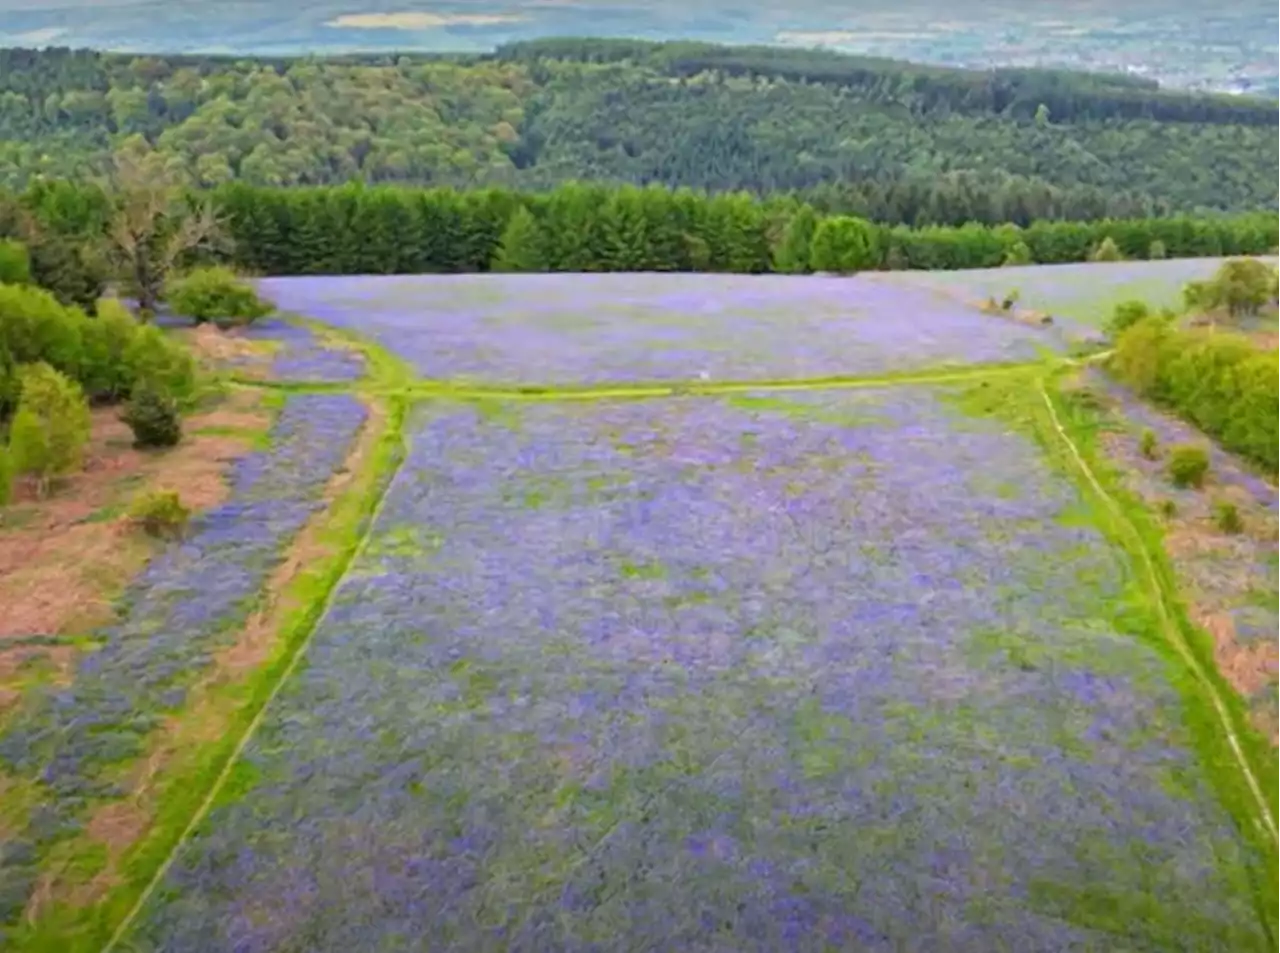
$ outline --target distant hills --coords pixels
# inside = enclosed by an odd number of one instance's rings
[[[959,66],[1043,66],[1137,73],[1167,85],[1277,95],[1277,8],[1262,0],[1205,6],[1180,0],[1075,0],[1067,5],[1005,0],[904,0],[850,3],[833,0],[792,0],[786,4],[716,0],[684,3],[673,0],[445,0],[295,0],[285,3],[239,0],[0,0],[0,45],[35,47],[47,45],[155,52],[223,52],[239,54],[328,53],[355,50],[384,50],[485,52],[506,43],[551,36],[615,36],[652,40],[690,39],[706,42],[830,47],[861,54]]]

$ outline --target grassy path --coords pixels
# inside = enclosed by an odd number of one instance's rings
[[[1081,491],[1101,505],[1112,532],[1147,585],[1163,625],[1166,649],[1174,654],[1189,676],[1182,688],[1197,716],[1210,713],[1195,725],[1200,754],[1213,767],[1221,796],[1248,837],[1274,858],[1276,847],[1274,755],[1247,729],[1230,690],[1197,647],[1165,566],[1159,540],[1144,531],[1105,477],[1094,472],[1097,465],[1073,421],[1059,410],[1052,386],[1062,371],[1078,363],[1058,358],[1030,363],[938,368],[880,375],[756,381],[690,381],[566,387],[509,387],[416,379],[400,361],[372,344],[344,334],[365,356],[370,375],[361,381],[339,384],[233,380],[233,385],[298,392],[354,392],[383,410],[377,446],[324,517],[335,555],[296,581],[295,600],[300,609],[285,620],[278,637],[285,654],[257,674],[258,681],[241,714],[239,732],[219,742],[224,754],[206,784],[186,793],[189,810],[159,837],[168,848],[113,897],[98,934],[103,952],[119,949],[186,843],[236,786],[238,764],[277,696],[295,672],[347,573],[365,549],[404,455],[405,421],[412,402],[428,400],[598,401],[893,386],[1001,383],[996,389],[1034,420],[1037,437]],[[1274,935],[1275,907],[1258,911]]]

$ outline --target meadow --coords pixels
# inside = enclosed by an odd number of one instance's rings
[[[264,279],[261,289],[294,317],[262,323],[221,359],[231,381],[278,397],[272,432],[233,472],[231,497],[138,578],[119,625],[80,660],[70,685],[47,684],[0,722],[0,793],[20,792],[29,810],[0,812],[1,939],[28,950],[830,950],[1265,950],[1276,943],[1276,758],[1254,715],[1268,699],[1243,691],[1192,614],[1210,595],[1249,604],[1264,628],[1258,587],[1274,583],[1276,486],[1218,454],[1209,490],[1172,492],[1133,459],[1138,427],[1160,426],[1160,439],[1192,439],[1185,426],[1106,393],[1054,332],[976,310],[897,275],[849,279],[624,274]],[[327,542],[257,648],[257,669],[233,696],[239,706],[185,782],[168,785],[131,845],[112,854],[87,818],[133,796],[122,783],[160,724],[189,715],[188,689],[240,636],[250,594],[268,583],[306,526],[322,526]],[[1169,495],[1190,515],[1214,493],[1236,493],[1250,532],[1231,540],[1233,592],[1166,549],[1156,503]]]
[[[1127,300],[1143,300],[1153,308],[1181,308],[1181,288],[1188,282],[1210,278],[1225,258],[1181,258],[1151,261],[1090,262],[1055,265],[1030,265],[947,272],[908,271],[877,277],[899,287],[934,290],[953,300],[978,304],[993,296],[997,301],[1012,290],[1018,290],[1021,305],[1081,329],[1097,328],[1109,318],[1116,303]],[[1263,258],[1268,264],[1275,266],[1276,258]]]

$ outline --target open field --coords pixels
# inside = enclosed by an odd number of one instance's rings
[[[593,274],[589,275],[491,275],[268,279],[260,283],[262,292],[281,307],[369,337],[406,360],[421,377],[503,384],[561,385],[684,380],[768,380],[882,373],[943,365],[1027,361],[1055,345],[1050,337],[1015,323],[993,321],[968,307],[907,288],[892,288],[861,278],[667,274]]]
[[[228,501],[139,576],[101,650],[80,658],[69,684],[30,691],[0,734],[0,813],[1,946],[56,951],[597,950],[1271,950],[1276,938],[1276,753],[1255,725],[1274,696],[1275,659],[1257,611],[1275,556],[1275,486],[1218,455],[1206,491],[1169,491],[1157,466],[1133,461],[1137,426],[1159,426],[1161,442],[1188,437],[1082,378],[1052,333],[874,280],[605,275],[265,280],[280,306],[341,330],[274,322],[248,334],[196,340],[204,357],[283,402],[269,437],[234,471]],[[1223,541],[1204,516],[1218,493],[1239,498],[1247,532]],[[153,761],[178,726],[204,726],[195,763]],[[198,699],[229,678],[209,721]],[[277,587],[281,563],[304,568],[293,585]],[[1161,498],[1177,498],[1179,519],[1156,516]],[[1166,533],[1196,552],[1166,550]]]
[[[897,272],[876,277],[895,286],[936,290],[955,300],[976,304],[992,296],[998,300],[1013,289],[1019,290],[1021,305],[1085,328],[1099,328],[1111,315],[1115,303],[1138,298],[1155,308],[1180,306],[1182,288],[1188,281],[1209,279],[1226,258],[1202,258],[1053,265],[1036,265],[947,272]],[[1275,266],[1276,258],[1263,258],[1269,264]]]

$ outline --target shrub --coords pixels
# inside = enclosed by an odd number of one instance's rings
[[[32,286],[0,285],[0,350],[6,350],[16,364],[44,362],[60,372],[78,378],[82,361],[82,331],[88,318],[80,309],[63,305],[49,292]]]
[[[40,363],[19,367],[20,394],[18,407],[10,427],[10,450],[15,471],[34,478],[39,496],[46,492],[51,480],[79,468],[82,462],[84,448],[89,439],[91,422],[87,402],[79,385],[46,364]]]
[[[1033,264],[1033,257],[1029,247],[1024,241],[1020,240],[1010,246],[1006,252],[1002,261],[1002,266],[1009,267]]]
[[[1151,242],[1148,248],[1148,260],[1162,260],[1167,258],[1167,248],[1163,241],[1156,239]]]
[[[1141,435],[1140,442],[1140,451],[1143,457],[1149,460],[1155,460],[1158,455],[1157,437],[1154,431],[1150,429],[1144,429]]]
[[[14,474],[14,468],[11,456],[6,447],[0,446],[0,506],[7,505],[11,499]]]
[[[16,366],[10,354],[4,346],[0,343],[0,420],[7,418],[15,408],[18,400],[19,392],[19,385]]]
[[[1151,315],[1146,303],[1140,300],[1133,299],[1120,302],[1115,305],[1112,315],[1105,326],[1105,331],[1113,338]]]
[[[1124,260],[1123,255],[1115,241],[1108,235],[1092,250],[1089,256],[1090,260],[1096,262],[1116,262]]]
[[[89,311],[102,294],[109,272],[107,261],[93,245],[57,234],[41,234],[28,239],[32,279],[35,284],[50,291],[60,303]]]
[[[1218,500],[1213,504],[1214,521],[1219,530],[1227,534],[1236,535],[1244,529],[1243,521],[1237,506],[1230,501]]]
[[[121,419],[129,426],[134,435],[134,447],[139,448],[159,448],[175,446],[180,440],[182,433],[181,421],[177,400],[153,384],[144,382],[133,394],[121,415]]]
[[[1233,316],[1257,314],[1272,297],[1273,277],[1272,269],[1263,262],[1250,258],[1235,258],[1224,262],[1219,268],[1211,282],[1217,306],[1223,307]]]
[[[98,304],[96,318],[86,319],[81,330],[81,362],[79,380],[92,400],[114,401],[126,398],[134,387],[137,375],[128,358],[129,351],[139,333],[140,325],[123,304],[114,299],[105,299]]]
[[[17,241],[6,239],[0,239],[0,283],[23,285],[31,283],[31,266],[29,253],[25,245]]]
[[[1168,465],[1168,474],[1174,485],[1180,488],[1201,487],[1208,472],[1210,463],[1208,454],[1202,447],[1186,444],[1174,446],[1170,449]]]
[[[229,269],[221,266],[209,266],[195,269],[169,283],[165,297],[175,313],[193,318],[196,324],[211,322],[222,328],[248,325],[271,312],[271,306],[260,298],[250,284],[239,277]]]
[[[181,403],[193,395],[196,385],[195,363],[190,353],[154,326],[139,324],[124,353],[124,359],[131,391],[136,386],[146,383],[165,391]]]
[[[179,538],[184,535],[190,518],[190,511],[181,501],[178,492],[158,490],[142,494],[133,500],[128,511],[128,520],[148,535],[157,538]]]
[[[1144,397],[1170,408],[1221,442],[1222,446],[1276,472],[1280,443],[1280,422],[1276,409],[1280,399],[1280,361],[1275,350],[1261,351],[1249,339],[1229,333],[1176,329],[1159,319],[1146,319],[1119,335],[1109,366],[1114,374]]]
[[[1158,505],[1158,511],[1161,516],[1167,519],[1173,518],[1177,513],[1177,506],[1175,501],[1171,499],[1162,499]]]
[[[850,274],[876,267],[879,260],[876,231],[870,223],[862,219],[849,216],[832,216],[822,220],[814,231],[810,251],[810,264],[813,271]]]

